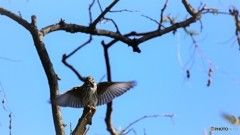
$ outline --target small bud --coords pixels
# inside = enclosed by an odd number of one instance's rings
[[[211,84],[211,79],[208,79],[207,86],[208,88]]]
[[[190,70],[188,70],[186,72],[188,80],[190,77]]]
[[[213,72],[212,68],[210,68],[208,74],[209,77],[211,77]]]

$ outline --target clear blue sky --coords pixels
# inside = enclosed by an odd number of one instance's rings
[[[181,29],[174,35],[170,33],[140,45],[142,53],[133,53],[131,48],[122,43],[115,44],[110,50],[110,58],[113,81],[121,81],[136,80],[139,84],[133,89],[114,101],[113,122],[117,129],[124,128],[130,123],[142,116],[156,114],[173,113],[177,116],[172,120],[168,118],[151,118],[143,120],[132,127],[139,135],[144,134],[144,128],[148,135],[160,134],[177,135],[181,134],[190,135],[203,135],[204,129],[209,130],[210,126],[220,127],[237,128],[237,131],[221,132],[215,132],[214,135],[235,135],[240,134],[240,128],[231,125],[221,117],[222,112],[240,116],[239,102],[240,88],[240,51],[234,36],[234,21],[232,17],[224,15],[207,15],[202,18],[203,28],[201,35],[195,37],[204,55],[195,54],[193,66],[191,68],[191,77],[188,81],[183,67],[191,57],[191,53],[194,48],[190,37]],[[0,81],[5,93],[9,107],[14,114],[12,121],[12,135],[48,135],[55,134],[51,111],[51,107],[48,103],[49,97],[49,89],[47,80],[36,51],[30,34],[20,25],[4,16],[0,16],[0,67]],[[68,23],[75,23],[88,26],[88,6],[91,1],[84,2],[76,1],[48,1],[4,0],[0,2],[0,6],[16,13],[20,12],[22,17],[30,21],[31,15],[36,14],[39,29],[58,22],[62,18]],[[61,63],[62,54],[70,52],[82,43],[86,41],[87,35],[83,34],[71,34],[64,32],[55,32],[46,36],[44,40],[56,72],[61,79],[59,85],[61,94],[74,86],[82,84],[73,73]],[[143,0],[121,0],[113,10],[123,9],[136,10],[140,12],[128,13],[118,13],[110,14],[106,16],[115,18],[122,32],[153,30],[157,27],[154,22],[142,17],[141,14],[147,15],[158,20],[163,3],[156,0],[149,1]],[[100,43],[103,39],[107,42],[109,38],[95,36],[93,42],[73,56],[69,60],[83,76],[92,75],[97,82],[106,72],[103,54],[103,49]],[[98,107],[93,119],[93,124],[90,128],[89,134],[103,135],[108,134],[104,121],[106,105]],[[82,113],[82,109],[62,108],[63,121],[67,124],[66,130],[68,135],[70,130],[69,123],[74,127]],[[178,20],[184,19],[187,14],[180,2],[170,0],[165,15],[178,16]],[[220,0],[216,1],[207,1],[207,6],[217,8],[227,12],[231,2],[240,10],[240,2],[234,1]],[[8,134],[9,121],[7,112],[0,108],[0,135]],[[208,60],[213,64],[212,86],[207,87],[209,65]],[[98,24],[98,28],[113,29],[112,24]],[[96,4],[93,11],[94,19],[100,13]],[[199,31],[199,23],[193,25],[188,29]],[[200,0],[194,0],[190,2],[196,7],[200,5]],[[112,1],[106,0],[102,6],[108,5]],[[181,56],[181,62],[179,58],[179,51]],[[3,58],[12,59],[10,61]]]

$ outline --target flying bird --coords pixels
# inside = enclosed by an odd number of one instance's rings
[[[82,86],[74,87],[66,92],[58,96],[50,102],[53,104],[65,107],[69,107],[80,108],[88,106],[93,107],[94,107],[105,104],[111,101],[116,97],[120,96],[131,88],[132,88],[136,85],[136,81],[122,82],[101,82],[97,84],[91,76],[87,76],[85,80],[83,85]]]

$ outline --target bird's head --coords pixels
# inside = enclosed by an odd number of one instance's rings
[[[86,76],[85,83],[88,85],[90,85],[90,87],[94,87],[95,82],[94,81],[93,77],[89,76],[87,78]]]

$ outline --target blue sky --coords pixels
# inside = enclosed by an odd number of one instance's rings
[[[234,36],[234,21],[232,17],[225,15],[206,15],[202,17],[203,29],[201,35],[195,37],[201,49],[204,54],[195,53],[190,79],[186,79],[185,68],[183,68],[191,57],[191,53],[194,48],[190,37],[181,29],[174,35],[170,33],[144,43],[140,45],[141,53],[133,53],[131,48],[120,42],[110,48],[110,58],[113,81],[124,81],[135,80],[139,83],[135,88],[118,98],[114,100],[113,123],[117,129],[125,128],[128,124],[145,115],[172,113],[176,115],[173,120],[163,117],[146,119],[133,126],[138,134],[144,134],[144,129],[148,135],[157,134],[164,134],[175,135],[180,134],[193,135],[202,135],[204,130],[209,130],[210,126],[236,128],[238,131],[220,132],[215,132],[214,135],[235,135],[240,133],[240,127],[231,125],[221,117],[222,112],[240,116],[239,102],[240,88],[240,74],[239,70],[240,64],[240,56],[239,47]],[[48,83],[29,32],[15,22],[4,16],[0,16],[0,62],[1,68],[0,72],[1,90],[5,92],[8,105],[14,114],[12,122],[12,134],[17,135],[25,134],[44,135],[55,133],[51,112],[51,107],[48,103],[49,97],[49,90]],[[34,13],[37,17],[37,22],[39,29],[58,22],[62,18],[68,23],[75,23],[88,26],[88,6],[91,1],[80,2],[76,0],[72,1],[31,1],[21,0],[17,1],[6,0],[0,2],[1,6],[15,13],[20,12],[23,18],[29,21]],[[77,85],[82,84],[73,73],[61,63],[62,55],[70,52],[86,40],[88,36],[84,34],[71,34],[64,32],[54,32],[44,37],[46,46],[56,72],[61,79],[59,87],[61,93]],[[107,16],[115,19],[122,33],[133,31],[140,31],[154,30],[157,26],[151,20],[141,17],[142,13],[158,20],[162,3],[155,0],[150,1],[121,0],[113,10],[124,9],[136,10],[140,12],[107,14]],[[103,39],[107,42],[112,40],[108,38],[93,36],[93,42],[81,50],[67,61],[75,66],[83,76],[92,75],[98,82],[106,73],[103,53],[103,49],[100,43]],[[104,121],[106,105],[98,107],[93,119],[93,124],[90,128],[89,134],[103,135],[108,134]],[[82,113],[82,109],[62,108],[63,121],[68,125],[65,130],[69,134],[70,122],[74,128]],[[185,18],[187,14],[180,2],[170,1],[164,15],[171,13],[172,16],[177,16],[179,21]],[[219,0],[207,2],[208,7],[216,7],[223,11],[227,11],[231,2],[240,10],[240,2]],[[0,108],[0,134],[8,134],[9,121],[7,112]],[[209,65],[208,60],[213,66],[212,86],[207,87]],[[112,24],[98,24],[98,28],[113,29]],[[191,25],[188,29],[199,31],[199,23]],[[97,17],[99,11],[95,4],[92,17]],[[190,2],[196,7],[200,5],[200,0],[194,0]],[[102,2],[105,7],[112,1],[109,0]],[[3,58],[12,59],[10,61]],[[181,60],[179,60],[179,52]]]

